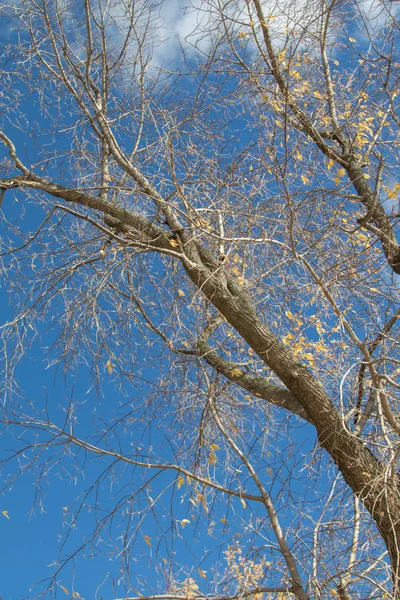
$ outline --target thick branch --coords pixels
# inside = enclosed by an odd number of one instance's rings
[[[53,183],[49,182],[43,178],[31,174],[28,176],[23,175],[8,179],[0,179],[0,188],[6,189],[25,188],[43,191],[54,197],[62,199],[69,203],[72,203],[98,211],[106,215],[104,221],[108,226],[116,228],[119,223],[120,232],[131,233],[135,232],[141,236],[143,241],[148,243],[155,248],[172,250],[174,246],[170,244],[172,236],[160,227],[152,223],[146,218],[139,214],[125,209],[113,203],[110,203],[99,197],[88,193],[83,190],[69,188]]]
[[[289,348],[285,347],[264,324],[248,296],[244,291],[238,294],[232,294],[230,282],[232,278],[226,273],[226,286],[221,282],[218,276],[210,277],[208,270],[202,267],[186,269],[193,282],[202,290],[210,301],[266,364],[271,368],[297,400],[315,425],[321,446],[333,457],[346,482],[362,501],[373,517],[387,545],[391,558],[396,580],[399,567],[398,539],[400,541],[400,524],[397,517],[400,512],[400,496],[398,490],[397,479],[388,477],[384,467],[361,441],[348,431],[341,419],[335,407],[320,383],[305,365],[300,362]]]
[[[397,241],[393,227],[382,205],[374,191],[369,184],[363,173],[361,163],[352,156],[345,167],[360,200],[365,206],[370,219],[376,226],[376,233],[382,245],[382,248],[388,263],[395,273],[400,274],[400,247]]]
[[[222,358],[208,343],[208,339],[219,323],[215,321],[208,326],[200,337],[197,345],[200,355],[205,359],[208,364],[231,381],[257,397],[261,398],[274,405],[285,409],[311,422],[305,410],[299,403],[293,394],[282,387],[271,383],[264,377],[243,372],[239,375],[237,375],[238,366]]]

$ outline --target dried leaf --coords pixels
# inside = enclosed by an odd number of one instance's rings
[[[10,518],[8,514],[8,511],[6,510],[1,511],[2,514],[9,520],[10,520]]]
[[[243,371],[239,368],[234,368],[233,370],[232,368],[231,375],[234,377],[241,377],[239,376],[243,375]]]
[[[144,540],[147,545],[151,548],[152,548],[151,537],[147,535],[144,535]]]
[[[183,476],[180,476],[177,480],[177,488],[180,489],[184,484],[185,480]]]
[[[211,452],[208,457],[208,463],[214,466],[216,465],[217,461],[217,457],[215,453],[213,452]]]
[[[188,519],[184,519],[181,521],[181,525],[183,529],[185,528],[186,524],[190,524],[190,521]]]
[[[314,357],[313,355],[309,353],[305,353],[303,356],[304,359],[308,361],[308,362],[312,367],[314,364]]]
[[[198,572],[200,576],[201,577],[205,579],[207,578],[206,571],[202,570],[199,568],[198,567]]]
[[[113,371],[113,367],[115,366],[114,362],[113,364],[109,358],[106,364],[105,363],[105,367],[110,375]]]

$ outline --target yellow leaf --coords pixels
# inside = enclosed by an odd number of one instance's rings
[[[282,343],[285,345],[290,345],[291,343],[291,339],[292,341],[294,337],[293,334],[289,333],[284,337],[282,339]]]
[[[183,478],[185,477],[181,476],[177,479],[177,488],[180,489],[184,484],[185,479]]]
[[[356,43],[356,39],[352,38],[354,37],[350,37],[348,38],[350,42],[355,43]]]
[[[396,198],[400,191],[400,184],[396,184],[392,190],[384,186],[384,189],[389,199],[396,199]]]
[[[174,247],[179,247],[179,242],[173,238],[169,240],[170,245]]]
[[[181,521],[181,525],[183,529],[185,528],[186,524],[190,524],[190,521],[188,519],[184,519]]]
[[[178,293],[180,297],[184,297],[185,296],[185,292],[183,290],[179,289],[178,288]]]
[[[198,567],[198,572],[200,576],[201,577],[205,579],[207,578],[206,571],[202,570],[199,568]]]
[[[332,588],[331,590],[330,590],[333,595],[337,596],[339,595],[337,591],[336,590]]]
[[[305,185],[310,182],[309,181],[309,180],[307,176],[303,174],[302,176],[301,174],[301,179],[304,185]]]
[[[214,451],[219,450],[220,448],[218,444],[213,443],[211,444],[210,445],[210,449]]]
[[[151,537],[147,535],[144,535],[144,540],[147,545],[151,548],[152,548]]]
[[[337,66],[339,66],[339,61],[337,60],[333,60],[333,63]]]
[[[10,519],[10,518],[8,514],[8,512],[9,511],[5,510],[0,512],[3,514],[9,521]]]
[[[364,234],[360,233],[357,236],[358,240],[363,241],[363,242],[368,241],[368,237]]]
[[[66,595],[69,595],[69,592],[67,588],[61,585],[58,586],[63,590]]]
[[[294,319],[294,317],[292,313],[288,310],[285,313],[285,315],[290,319]]]
[[[307,360],[310,365],[313,366],[314,364],[314,358],[312,354],[307,353],[303,355],[303,358]]]
[[[234,377],[239,377],[244,374],[242,370],[238,368],[234,368],[233,370],[232,368],[231,375]]]
[[[110,358],[105,365],[105,367],[110,375],[111,373],[112,375],[114,365],[111,361]]]
[[[208,457],[208,463],[214,466],[216,465],[217,461],[217,457],[215,453],[213,452],[211,452]]]
[[[340,182],[340,178],[344,176],[346,173],[345,169],[342,168],[338,170],[335,177],[335,185],[338,185]]]
[[[206,499],[204,495],[199,492],[196,492],[198,502],[199,501],[200,501],[206,513],[208,513],[208,508]]]
[[[322,94],[318,91],[314,91],[313,93],[314,97],[321,99],[324,97],[323,94]]]
[[[328,166],[327,164],[328,170],[331,170],[334,165],[335,164],[333,159],[331,157],[328,162]]]
[[[245,500],[242,498],[240,498],[241,503],[244,509],[245,508],[247,507]]]
[[[223,518],[222,519],[221,517],[220,522],[225,524],[226,522],[227,524],[227,519]]]

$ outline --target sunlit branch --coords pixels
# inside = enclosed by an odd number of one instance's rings
[[[248,457],[244,454],[235,441],[230,435],[227,429],[221,421],[215,395],[215,389],[213,385],[209,383],[209,404],[213,417],[218,428],[230,447],[239,458],[248,471],[250,475],[260,492],[264,504],[267,510],[270,522],[279,546],[281,553],[284,558],[290,573],[292,585],[290,591],[300,600],[307,600],[309,597],[303,588],[301,578],[297,566],[296,561],[288,545],[279,521],[278,516],[271,498]]]
[[[199,339],[197,345],[200,356],[211,366],[233,383],[253,394],[258,398],[261,398],[270,403],[285,409],[310,422],[311,421],[303,407],[298,402],[294,395],[284,388],[269,382],[267,378],[257,375],[251,374],[242,369],[243,365],[236,363],[230,362],[221,357],[208,343],[208,339],[223,321],[216,319],[205,328]]]
[[[233,490],[224,487],[208,479],[199,476],[184,468],[174,464],[145,462],[133,459],[116,452],[102,448],[81,439],[50,422],[33,421],[15,421],[10,419],[6,422],[11,425],[41,429],[55,433],[69,442],[74,444],[94,454],[102,456],[107,456],[128,464],[141,467],[148,469],[167,470],[174,471],[208,487],[232,496],[263,503],[262,497]]]
[[[358,396],[354,420],[356,424],[356,429],[355,431],[357,434],[361,432],[369,415],[364,418],[360,417],[360,412],[362,404],[364,392],[364,385],[365,371],[368,364],[367,362],[362,362],[357,377],[357,382]],[[374,340],[370,342],[364,341],[364,345],[368,346],[369,355],[372,356],[375,351],[384,340],[390,331],[397,322],[400,315],[400,307],[384,326],[382,330]]]

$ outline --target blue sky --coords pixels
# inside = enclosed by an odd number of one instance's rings
[[[227,504],[217,493],[208,514],[199,503],[195,508],[187,484],[177,489],[175,472],[163,472],[152,481],[151,487],[129,502],[150,475],[145,470],[118,463],[109,471],[114,459],[74,448],[59,448],[53,438],[51,448],[43,450],[36,465],[6,489],[0,499],[0,511],[7,511],[8,518],[0,513],[1,528],[0,557],[3,575],[0,582],[0,600],[20,600],[33,597],[47,585],[46,581],[53,573],[61,542],[71,520],[71,510],[77,510],[87,491],[97,479],[99,484],[84,501],[85,506],[61,554],[61,558],[73,553],[87,540],[98,523],[119,505],[118,515],[108,519],[98,544],[88,545],[85,559],[79,555],[65,567],[57,577],[58,596],[67,599],[74,591],[86,600],[98,596],[108,600],[125,596],[123,583],[117,586],[122,559],[109,543],[109,536],[119,544],[132,510],[138,523],[143,516],[140,529],[136,534],[134,523],[128,526],[132,552],[129,558],[135,587],[141,594],[161,591],[165,584],[160,569],[168,569],[171,558],[192,573],[202,590],[206,591],[215,563],[223,559],[223,551],[237,540],[245,546],[252,541],[266,556],[275,554],[268,546],[268,527],[263,512],[250,502],[244,507],[238,498]],[[49,417],[59,426],[64,424],[69,406],[74,403],[73,433],[82,439],[88,438],[99,446],[151,460],[172,460],[190,441],[189,428],[201,421],[199,412],[180,418],[171,399],[183,381],[174,382],[174,375],[166,369],[161,393],[156,397],[154,386],[169,358],[168,351],[150,336],[152,344],[141,348],[141,329],[133,323],[131,334],[136,353],[131,367],[136,379],[121,392],[118,366],[109,374],[106,366],[111,357],[104,352],[99,357],[101,390],[93,386],[92,358],[84,352],[78,365],[66,369],[57,363],[57,350],[50,354],[55,363],[49,366],[47,349],[52,346],[61,329],[62,303],[55,302],[45,322],[38,322],[36,336],[17,368],[16,375],[20,388],[7,402],[19,402],[28,415],[42,421]],[[247,444],[253,447],[258,466],[277,502],[284,526],[289,526],[297,510],[284,505],[301,494],[315,502],[311,507],[317,508],[325,486],[313,473],[307,458],[316,443],[313,430],[292,418],[289,423],[282,419],[276,439],[270,440],[276,477],[269,472],[269,456],[265,454],[256,418]],[[177,33],[183,36],[190,31],[198,17],[195,12],[179,12],[181,2],[166,2],[161,17],[165,24],[164,43],[152,57],[156,67],[165,56],[173,62],[178,51]],[[7,222],[21,227],[22,235],[35,230],[45,214],[18,192],[15,200],[7,193],[2,208]],[[0,443],[0,456],[4,461],[10,451],[28,446],[35,440],[35,431],[11,427]],[[57,103],[41,113],[30,97],[20,104],[30,125],[39,130],[49,125],[48,116],[57,114]],[[13,139],[22,155],[34,160],[33,144],[29,134],[10,127]],[[69,127],[75,118],[63,113],[65,129],[51,148],[55,155],[70,149]],[[2,476],[6,483],[32,455],[28,448],[24,455],[4,465]],[[8,297],[6,276],[0,296],[3,323],[11,318],[15,296]],[[335,469],[329,460],[316,451],[312,460],[331,477]],[[188,326],[193,309],[186,297],[181,299],[183,325]],[[305,511],[304,526],[312,522],[315,515],[312,508]],[[244,129],[245,120],[239,115],[232,129]],[[49,434],[38,430],[38,442],[49,441]],[[167,437],[179,422],[177,439]],[[162,274],[162,263],[156,260],[151,266]],[[296,482],[286,485],[292,471],[298,475]],[[44,145],[52,139],[45,134],[38,142]],[[247,132],[240,131],[237,136],[245,144]],[[193,366],[187,370],[187,382],[197,368]],[[199,576],[198,568],[207,572],[207,581]],[[48,164],[46,174],[56,173],[57,169]],[[155,289],[148,283],[144,290],[153,295]],[[16,32],[6,28],[12,44]],[[244,418],[252,411],[243,403]],[[225,471],[217,465],[217,474],[222,479]],[[160,494],[162,499],[153,508],[153,500]],[[183,518],[191,521],[184,529],[181,525]],[[244,474],[241,479],[255,492]],[[126,427],[118,418],[125,413]],[[34,250],[42,251],[39,240]],[[297,545],[310,541],[306,536]],[[193,392],[189,385],[188,399]],[[150,413],[154,424],[149,426]]]

